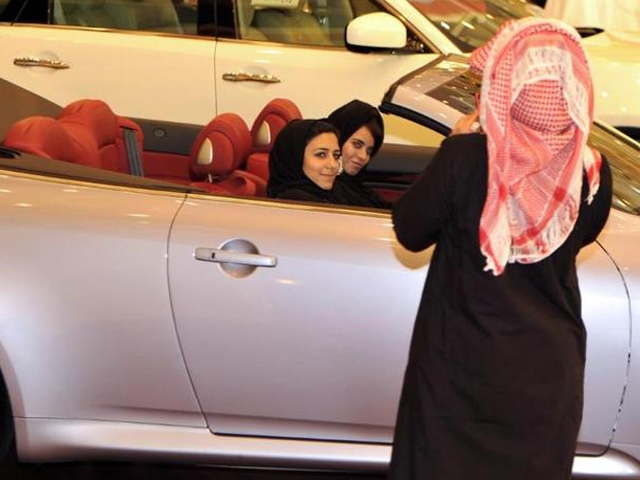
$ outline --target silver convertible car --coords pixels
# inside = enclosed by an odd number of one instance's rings
[[[431,253],[410,254],[395,241],[389,211],[273,200],[256,195],[219,194],[201,185],[170,182],[3,148],[0,152],[0,380],[0,453],[4,454],[14,440],[21,462],[44,462],[68,460],[133,460],[332,470],[385,471],[411,332]],[[596,243],[583,250],[578,264],[588,338],[585,412],[574,464],[575,478],[640,479],[640,370],[638,362],[640,295],[640,145],[612,128],[596,123],[590,141],[608,157],[614,174],[615,204],[605,231]],[[382,112],[419,124],[427,136],[445,135],[461,114],[469,111],[480,83],[468,72],[465,58],[443,57],[394,83],[381,103]],[[382,192],[401,193],[429,163],[434,148],[386,145],[367,169],[368,183]],[[3,101],[0,129],[5,136],[12,122],[27,114],[60,115],[59,107],[0,83]],[[161,158],[168,162],[186,154],[176,138],[176,152],[151,152],[149,146],[162,130],[145,130],[142,158],[145,168]],[[60,159],[82,144],[56,143]]]

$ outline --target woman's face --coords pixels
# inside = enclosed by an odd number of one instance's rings
[[[304,153],[303,170],[304,174],[315,184],[319,187],[325,190],[331,190],[339,170],[340,149],[337,136],[333,133],[328,132],[319,134],[315,137],[306,145]]]
[[[374,146],[374,139],[368,127],[363,126],[351,135],[344,144],[342,148],[343,163],[343,167],[346,174],[353,176],[358,173],[369,163]]]

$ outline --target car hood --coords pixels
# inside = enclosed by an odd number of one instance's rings
[[[640,128],[640,68],[640,34],[628,32],[603,32],[583,39],[583,44],[588,54],[596,94],[595,103],[595,113],[598,118],[612,125],[619,127],[631,127]]]

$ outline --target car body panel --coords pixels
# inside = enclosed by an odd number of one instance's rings
[[[589,56],[590,69],[593,77],[595,98],[595,116],[610,125],[640,127],[640,117],[637,112],[640,112],[640,33],[636,34],[612,32],[605,32],[583,39],[583,44]]]
[[[0,176],[0,219],[7,226],[0,233],[0,363],[9,385],[14,415],[20,417],[67,418],[158,423],[200,427],[203,422],[187,373],[176,336],[168,294],[166,259],[169,228],[174,215],[184,198],[184,193],[150,193],[133,189],[97,186],[87,183],[57,181],[41,177],[2,172]]]
[[[52,419],[16,419],[18,449],[28,452],[27,461],[42,462],[64,459],[102,460],[102,461],[127,459],[154,462],[183,462],[245,466],[259,465],[267,468],[312,469],[383,473],[387,468],[391,450],[389,445],[379,445],[300,440],[284,440],[276,439],[211,435],[207,429],[128,423],[80,421],[63,421]],[[640,479],[640,463],[632,457],[611,449],[602,455],[580,455],[575,457],[573,468],[573,478],[584,480],[597,479],[636,480]]]
[[[640,302],[638,298],[640,291],[640,258],[634,254],[629,253],[640,237],[640,228],[638,224],[638,217],[621,211],[612,210],[606,229],[599,237],[599,241],[607,250],[616,261],[625,279],[625,283],[631,299],[630,312],[634,322],[640,317]],[[636,384],[640,379],[639,359],[636,348],[640,343],[640,328],[633,328],[629,351],[630,367],[628,373],[628,379],[624,401],[622,405],[620,417],[617,423],[614,444],[623,444],[634,449],[634,454],[640,453],[640,432],[636,427],[640,422],[640,413],[636,407],[640,402],[640,390]]]
[[[287,98],[299,106],[304,117],[317,118],[326,116],[329,112],[328,105],[338,106],[352,100],[355,92],[350,88],[345,88],[345,79],[357,86],[357,98],[375,104],[382,98],[388,85],[401,76],[410,72],[436,58],[438,54],[428,53],[412,53],[397,55],[382,53],[358,54],[336,47],[315,48],[280,44],[265,44],[247,41],[220,40],[216,49],[217,95],[217,111],[222,112],[234,111],[246,119],[256,118],[260,110],[273,98]],[[405,143],[419,141],[410,137],[414,129],[406,128],[391,118],[386,118],[387,141]],[[237,82],[225,81],[221,76],[231,72],[276,76],[280,83]],[[313,84],[322,85],[322,90],[310,95],[309,88],[314,89]],[[306,60],[310,56],[314,57],[312,62]],[[358,67],[354,69],[354,62],[358,62]]]
[[[313,207],[295,208],[277,204],[221,201],[203,198],[189,200],[180,211],[171,234],[169,273],[173,304],[179,335],[200,402],[213,432],[230,434],[369,442],[389,442],[392,432],[412,327],[424,281],[429,253],[411,254],[397,245],[388,215]],[[253,243],[260,253],[277,257],[275,268],[259,268],[246,278],[237,278],[224,271],[219,264],[193,260],[195,248],[217,248],[230,239],[244,239]]]
[[[205,124],[215,115],[215,92],[213,88],[215,40],[210,38],[107,30],[103,29],[46,25],[4,25],[0,26],[0,61],[3,65],[2,78],[62,106],[82,98],[98,98],[108,103],[114,111],[123,116],[170,120],[174,122]],[[34,66],[16,66],[13,61],[20,58],[32,58],[63,61],[70,65],[65,70]],[[166,75],[167,69],[184,74]]]

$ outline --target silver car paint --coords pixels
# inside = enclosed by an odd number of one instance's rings
[[[426,265],[431,253],[411,254],[397,245],[388,214],[359,215],[334,209],[274,207],[273,203],[225,201],[206,198],[188,201],[178,215],[171,236],[169,271],[172,297],[180,338],[199,399],[213,433],[390,443],[413,320],[417,310],[426,270],[415,266]],[[589,294],[582,300],[589,333],[589,365],[586,382],[585,420],[579,440],[608,446],[626,380],[630,323],[627,293],[619,273],[602,249],[593,246],[580,255],[581,285]],[[257,269],[251,276],[239,279],[229,276],[218,265],[194,261],[194,251],[200,247],[215,248],[232,238],[247,238],[264,254],[277,256],[279,265],[272,269]]]
[[[370,469],[382,469],[388,460],[388,446],[302,440],[264,440],[207,434],[208,441],[199,440],[185,452],[184,435],[189,432],[204,440],[204,427],[175,336],[166,292],[166,243],[172,216],[183,202],[180,196],[56,181],[7,173],[0,178],[0,218],[13,226],[0,234],[1,255],[0,322],[1,367],[8,379],[15,411],[19,452],[24,460],[91,458],[161,458],[189,461],[220,461],[234,451],[240,464]],[[199,390],[218,387],[210,392],[214,403],[235,410],[227,429],[240,433],[301,436],[331,439],[389,440],[409,337],[425,273],[428,254],[410,254],[394,243],[388,214],[357,214],[353,211],[196,196],[186,201],[172,233],[170,269],[172,294],[189,365]],[[584,299],[607,307],[592,318],[608,328],[590,338],[607,338],[611,360],[604,368],[612,388],[593,387],[595,393],[617,392],[620,367],[615,354],[621,344],[628,345],[628,322],[616,329],[596,320],[626,306],[626,297],[612,263],[600,248],[594,245],[581,257],[582,287],[598,293]],[[251,236],[263,252],[277,255],[281,269],[258,270],[244,279],[231,278],[216,265],[192,258],[196,246],[217,246],[231,236]],[[612,410],[593,405],[601,414],[586,417],[581,439],[603,444],[602,428],[610,437]],[[317,298],[292,294],[291,289],[316,282]],[[238,322],[253,343],[232,342]],[[216,339],[206,334],[214,318],[226,336]],[[276,321],[294,328],[294,332],[270,332],[269,323]],[[237,368],[256,375],[246,387],[244,375],[233,375]],[[214,431],[222,412],[210,411],[209,420]],[[179,313],[183,308],[197,317],[183,322]],[[212,386],[206,372],[215,372],[220,382]],[[191,354],[189,348],[200,340],[204,348]],[[287,315],[289,311],[311,313],[310,317]],[[41,282],[45,276],[58,279],[52,283]],[[46,250],[39,249],[41,238],[46,238]],[[287,364],[297,353],[300,363]],[[139,428],[141,437],[128,437]],[[587,405],[591,398],[587,379]],[[347,311],[349,321],[340,321]]]
[[[16,419],[18,449],[26,453],[22,459],[34,462],[58,461],[66,459],[79,460],[122,460],[202,463],[245,466],[277,467],[332,470],[347,470],[383,472],[387,467],[390,454],[390,445],[381,445],[302,440],[290,440],[212,435],[206,428],[197,428],[129,423],[74,420],[35,419]],[[605,454],[576,456],[573,467],[573,479],[613,479],[640,480],[640,463],[634,458],[619,451],[609,449]]]
[[[182,358],[173,323],[168,294],[166,266],[166,246],[170,224],[183,199],[183,195],[145,192],[73,182],[52,181],[45,178],[12,174],[0,176],[0,221],[5,227],[0,230],[0,365],[8,383],[14,415],[18,417],[66,418],[157,423],[200,427],[203,422]]]
[[[252,435],[375,442],[388,442],[391,435],[412,326],[424,280],[429,254],[411,254],[396,244],[389,215],[318,207],[293,208],[268,202],[221,201],[208,196],[188,201],[178,214],[171,236],[169,266],[171,293],[180,339],[200,402],[213,432]],[[216,248],[232,238],[243,238],[254,244],[262,254],[278,257],[276,268],[259,268],[246,278],[233,278],[218,265],[194,260],[194,252],[198,247]]]
[[[640,219],[636,216],[612,210],[607,229],[601,235],[599,240],[617,262],[625,279],[631,300],[630,308],[633,320],[640,318],[640,257],[637,253],[637,247],[640,236]],[[640,403],[640,370],[638,363],[637,345],[640,345],[640,329],[636,327],[632,331],[631,346],[629,354],[630,362],[628,385],[617,428],[614,438],[613,446],[640,458],[640,411],[637,407]]]

